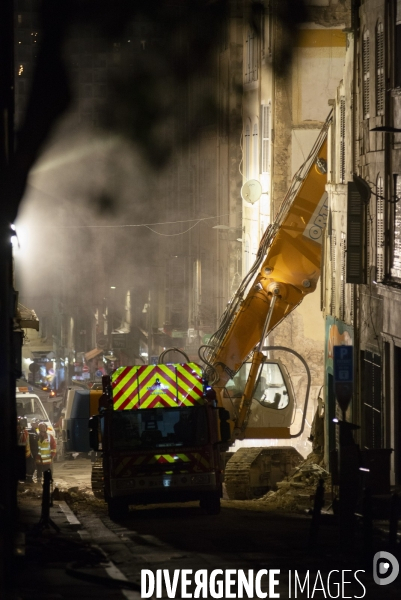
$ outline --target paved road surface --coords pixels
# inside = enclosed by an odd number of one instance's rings
[[[138,507],[132,509],[128,518],[116,524],[107,517],[106,504],[93,498],[89,490],[91,461],[79,458],[75,461],[56,463],[54,477],[56,484],[65,489],[70,488],[68,500],[83,527],[81,538],[100,547],[129,581],[139,586],[141,582],[141,569],[154,572],[158,569],[166,569],[172,574],[177,569],[201,570],[230,569],[256,572],[273,569],[281,571],[275,576],[279,582],[273,590],[283,598],[364,597],[370,599],[399,597],[400,589],[396,582],[388,586],[377,586],[371,578],[371,558],[366,565],[358,550],[345,556],[339,555],[336,523],[331,518],[323,519],[317,547],[312,550],[308,549],[309,517],[301,515],[286,515],[270,512],[260,512],[260,503],[245,503],[258,510],[242,510],[237,508],[241,504],[224,501],[221,515],[208,517],[196,503],[178,505]],[[295,577],[303,584],[309,570],[309,593],[294,592]],[[262,592],[269,592],[267,575],[261,578]],[[179,587],[175,598],[185,597]],[[139,597],[137,592],[131,590],[131,598]],[[364,548],[359,539],[358,549]],[[167,597],[165,588],[162,594]],[[355,574],[357,570],[366,571]],[[328,582],[328,575],[332,571]]]

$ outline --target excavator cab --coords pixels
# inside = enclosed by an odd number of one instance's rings
[[[280,360],[272,360],[266,359],[260,368],[258,378],[254,390],[246,430],[246,438],[271,437],[274,433],[279,437],[289,437],[289,429],[294,417],[295,402],[293,388],[285,367]],[[251,366],[251,362],[245,362],[235,376],[227,382],[222,394],[223,405],[230,413],[231,419],[235,422]]]

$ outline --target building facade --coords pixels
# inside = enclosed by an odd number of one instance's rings
[[[400,483],[400,418],[399,413],[400,391],[399,375],[400,353],[400,220],[399,216],[400,186],[400,118],[400,39],[401,7],[399,2],[364,1],[354,3],[352,25],[347,33],[347,57],[342,81],[333,100],[334,118],[331,134],[330,182],[328,186],[331,210],[327,233],[323,304],[326,317],[326,391],[329,405],[327,427],[329,431],[327,451],[336,448],[336,433],[331,421],[336,411],[332,385],[332,345],[345,343],[354,346],[354,392],[347,416],[360,426],[356,436],[362,450],[379,450],[392,449],[390,466],[391,483]]]
[[[243,28],[243,122],[241,171],[243,185],[250,181],[255,186],[259,181],[261,194],[257,201],[250,202],[243,192],[242,243],[243,273],[247,272],[254,261],[261,238],[268,224],[273,222],[294,175],[307,158],[319,133],[331,110],[330,102],[343,75],[347,38],[345,30],[350,24],[350,3],[317,1],[306,1],[307,15],[290,39],[293,44],[292,59],[288,56],[283,63],[282,54],[289,35],[288,24],[277,19],[276,2],[265,2],[260,25],[261,36],[257,36],[245,21]],[[306,434],[292,442],[303,455],[308,454],[311,447],[308,441],[312,420],[325,382],[324,363],[325,322],[321,304],[322,289],[306,298],[269,336],[268,343],[292,348],[299,352],[307,362],[311,372],[312,382],[307,418]],[[283,354],[279,357],[287,364],[299,404],[295,420],[294,429],[299,425],[306,388],[306,372],[300,362]]]

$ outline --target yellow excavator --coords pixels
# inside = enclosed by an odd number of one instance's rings
[[[199,356],[206,365],[206,375],[218,398],[218,404],[230,413],[231,443],[237,439],[290,439],[301,435],[304,428],[310,384],[310,373],[304,359],[291,348],[265,346],[266,336],[300,304],[305,296],[315,291],[321,271],[322,244],[328,213],[328,197],[325,188],[327,181],[327,134],[331,121],[330,113],[306,161],[294,176],[274,223],[268,227],[261,241],[255,263],[230,302],[221,320],[220,326],[207,345],[200,348]],[[300,430],[291,434],[290,426],[294,419],[295,399],[290,380],[281,362],[268,359],[266,353],[275,349],[290,352],[304,364],[308,377],[308,382]],[[266,462],[266,453],[258,449],[243,449],[241,456],[237,452],[228,464],[237,462],[241,465],[239,478],[243,480],[244,469],[250,470],[255,461]],[[282,473],[286,475],[296,460],[287,456],[281,461],[288,464]],[[294,449],[285,446],[272,449],[276,454],[281,453]],[[250,496],[249,491],[235,493],[235,485],[231,485],[236,497]],[[255,488],[264,488],[255,484]]]
[[[131,504],[199,499],[202,507],[212,515],[219,511],[223,480],[223,454],[236,439],[289,439],[303,433],[310,382],[309,370],[303,358],[292,349],[285,349],[303,361],[309,378],[300,432],[291,433],[290,428],[294,416],[295,400],[290,379],[281,363],[268,358],[265,352],[274,349],[265,345],[266,335],[301,302],[305,295],[315,290],[320,274],[323,233],[327,217],[327,133],[330,123],[328,118],[307,160],[296,174],[275,221],[264,234],[255,263],[229,304],[218,330],[207,345],[200,348],[199,355],[206,366],[203,370],[185,355],[186,363],[168,361],[172,348],[159,355],[159,365],[123,366],[103,378],[103,393],[99,400],[99,414],[90,415],[90,447],[96,452],[101,451],[93,465],[92,483],[95,495],[106,499],[111,518],[122,516]],[[270,489],[303,458],[289,445],[272,449],[246,448],[237,451],[228,461],[225,473],[226,488],[231,498],[248,498]]]

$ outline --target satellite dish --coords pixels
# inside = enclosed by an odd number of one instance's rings
[[[262,194],[262,187],[259,181],[252,179],[243,184],[241,191],[241,197],[246,201],[253,205],[253,204],[259,200]]]

